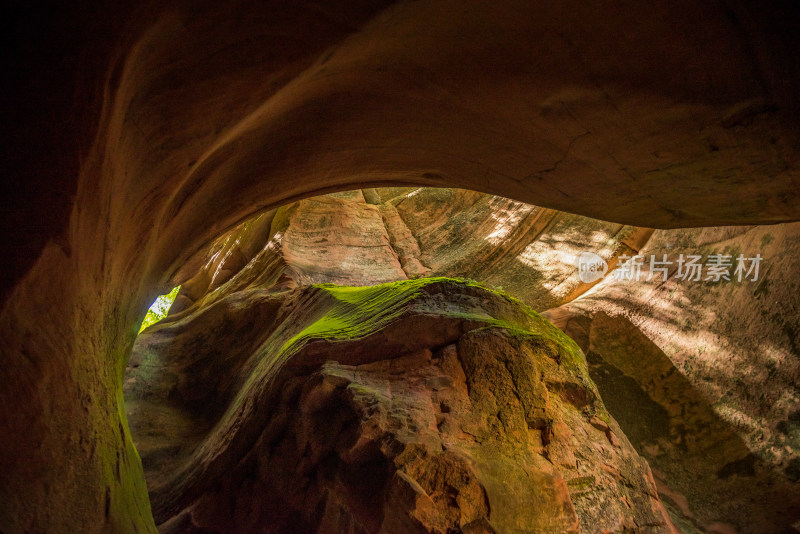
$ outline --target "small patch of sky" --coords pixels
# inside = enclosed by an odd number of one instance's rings
[[[150,307],[145,317],[139,330],[139,334],[148,327],[156,323],[166,316],[178,293],[181,286],[176,286],[167,294],[159,296]]]

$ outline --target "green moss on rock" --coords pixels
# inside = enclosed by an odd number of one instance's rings
[[[294,336],[284,346],[284,351],[294,352],[313,339],[344,340],[360,339],[383,328],[402,315],[413,300],[415,305],[425,308],[424,298],[436,293],[445,291],[462,292],[467,287],[499,296],[512,306],[505,307],[476,306],[473,310],[468,306],[455,310],[442,309],[432,302],[430,312],[439,315],[482,323],[489,327],[503,328],[510,336],[532,338],[555,351],[561,363],[587,378],[585,357],[574,341],[528,306],[509,294],[490,288],[472,280],[443,277],[434,277],[406,280],[365,287],[338,286],[333,284],[318,284],[313,287],[324,292],[330,303],[327,312]]]

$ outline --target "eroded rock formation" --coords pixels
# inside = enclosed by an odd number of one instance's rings
[[[171,323],[151,328],[137,344],[126,386],[130,421],[144,460],[156,518],[162,532],[469,532],[673,532],[649,470],[606,411],[588,375],[582,353],[568,338],[521,304],[476,286],[438,278],[359,288],[317,286],[285,292],[254,288],[229,294],[210,306]]]
[[[797,445],[793,423],[797,412],[796,317],[774,312],[797,307],[792,265],[797,255],[797,225],[676,231],[656,231],[621,227],[469,191],[399,188],[358,191],[309,199],[263,215],[228,233],[184,270],[191,297],[184,295],[185,310],[172,314],[164,323],[179,323],[209,307],[211,318],[229,315],[231,307],[220,303],[239,291],[279,291],[316,282],[336,282],[362,285],[409,277],[403,267],[413,260],[430,274],[464,275],[509,288],[536,305],[569,302],[545,313],[579,342],[590,358],[590,371],[639,452],[655,466],[659,491],[684,532],[780,532],[798,520]],[[677,255],[718,253],[761,255],[764,260],[756,282],[675,280]],[[650,281],[646,264],[639,281],[614,280],[613,271],[621,254],[638,254],[672,258],[669,282],[660,283],[661,272]],[[230,363],[240,352],[228,351],[192,363],[175,387],[185,395],[216,389],[202,378],[216,377],[214,359]],[[592,289],[577,278],[575,258],[582,251],[593,251],[607,258],[611,267],[605,279]],[[180,333],[173,349],[170,333],[144,354],[194,354],[184,349],[192,336],[209,342],[200,326]],[[275,310],[256,305],[244,325],[230,323],[226,328],[243,339],[263,314]],[[173,436],[166,449],[193,441]],[[137,363],[143,351],[146,335],[134,350]],[[153,462],[162,452],[147,452],[145,462]],[[773,301],[765,298],[769,286],[777,287]],[[242,344],[240,351],[253,350],[250,343]],[[138,415],[137,426],[151,420]],[[206,397],[201,406],[217,405]],[[200,376],[200,384],[185,380]],[[158,476],[149,468],[149,480]],[[541,285],[523,284],[538,279]]]
[[[685,532],[705,532],[718,522],[737,532],[779,532],[796,527],[800,516],[800,443],[796,429],[800,402],[800,352],[798,348],[798,290],[796,277],[800,226],[794,225],[717,228],[656,232],[641,253],[673,260],[667,282],[661,282],[661,272],[652,280],[618,282],[609,278],[579,299],[544,314],[575,339],[588,355],[593,378],[633,443],[653,467],[668,503],[684,518],[681,524]],[[762,256],[759,277],[717,282],[675,279],[679,254]]]
[[[797,417],[796,316],[776,312],[797,308],[792,266],[798,253],[796,225],[655,232],[612,225],[469,191],[399,188],[371,190],[318,198],[277,210],[279,223],[271,226],[267,235],[257,238],[240,227],[222,238],[205,257],[206,264],[188,285],[209,281],[208,272],[227,272],[224,242],[248,248],[250,242],[267,243],[245,269],[240,255],[232,254],[240,269],[218,292],[212,283],[194,309],[246,287],[292,287],[312,282],[377,283],[388,272],[377,268],[372,279],[365,264],[394,265],[388,276],[405,279],[402,263],[412,257],[431,274],[462,275],[507,288],[538,307],[569,302],[545,314],[577,339],[590,358],[590,370],[625,427],[638,451],[655,465],[660,491],[684,532],[711,532],[716,528],[753,533],[782,530],[797,521],[799,510],[790,503],[800,500],[796,472],[798,448],[793,423]],[[720,253],[762,255],[761,272],[754,283],[674,280],[677,255]],[[639,281],[616,281],[612,275],[618,256],[638,254],[673,260],[667,283],[659,283],[660,272],[650,282],[646,265]],[[601,254],[610,264],[607,278],[585,296],[575,299],[593,286],[577,279],[575,257],[583,250]],[[347,238],[346,226],[353,232],[365,209],[373,226],[364,235],[377,237],[360,241]],[[292,231],[295,217],[301,227],[314,220],[313,233]],[[282,250],[305,250],[304,262]],[[397,233],[407,236],[402,251],[396,251]],[[392,223],[379,215],[394,206]],[[777,287],[775,300],[766,299],[770,287]],[[179,313],[167,321],[178,320],[186,314]],[[335,210],[339,217],[324,217]]]
[[[628,4],[616,11],[587,2],[360,2],[171,2],[66,2],[51,11],[35,3],[14,3],[6,34],[12,42],[3,55],[6,91],[3,199],[4,246],[0,320],[0,463],[0,528],[7,532],[154,532],[140,461],[127,431],[121,388],[125,364],[148,305],[187,261],[213,239],[258,212],[322,192],[381,184],[467,187],[622,223],[657,227],[797,221],[798,17],[792,3],[737,0],[711,4],[674,0]]]
[[[250,286],[269,287],[276,283],[288,288],[315,283],[365,285],[425,276],[458,276],[472,278],[511,293],[536,309],[547,309],[569,302],[595,285],[582,282],[575,274],[575,257],[582,251],[595,251],[613,270],[620,255],[637,253],[651,235],[653,230],[616,224],[542,208],[500,197],[461,189],[414,188],[379,188],[314,197],[265,213],[240,225],[217,240],[209,250],[195,256],[172,280],[183,287],[171,313],[176,313],[193,304],[205,305],[227,292]]]

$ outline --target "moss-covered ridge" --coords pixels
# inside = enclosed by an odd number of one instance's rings
[[[173,482],[164,487],[150,490],[161,505],[156,511],[157,517],[165,514],[182,499],[188,499],[203,488],[194,487],[194,481],[212,479],[226,468],[226,458],[249,449],[262,431],[273,410],[277,409],[285,384],[291,383],[292,377],[310,374],[326,361],[336,361],[345,366],[357,366],[375,361],[391,359],[423,349],[435,349],[458,341],[466,333],[490,328],[504,333],[524,352],[529,349],[540,350],[558,362],[568,376],[578,378],[588,389],[595,389],[588,375],[584,358],[576,343],[530,308],[511,296],[469,280],[449,278],[422,278],[362,287],[347,287],[325,284],[302,288],[273,297],[285,299],[274,321],[262,325],[271,331],[240,370],[241,387],[207,437],[174,474]],[[247,290],[238,298],[243,302],[259,298],[256,290]],[[229,308],[231,313],[252,316],[246,305]],[[216,335],[228,335],[221,329]]]
[[[382,329],[408,311],[438,315],[473,322],[484,323],[484,327],[502,328],[510,335],[536,339],[541,342],[553,345],[561,356],[568,356],[562,363],[570,367],[574,366],[584,374],[586,364],[582,353],[574,341],[528,306],[507,293],[487,287],[475,281],[456,278],[435,277],[406,280],[362,287],[338,286],[334,284],[318,284],[311,287],[325,293],[328,303],[327,309],[310,324],[287,341],[281,352],[287,355],[299,351],[309,341],[322,339],[333,341],[361,339]],[[463,301],[458,307],[436,296],[445,293],[464,293],[469,296],[480,298],[480,307]],[[481,292],[487,292],[498,296],[503,299],[493,299]]]

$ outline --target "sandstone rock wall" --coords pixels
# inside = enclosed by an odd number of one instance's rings
[[[126,384],[128,415],[141,451],[157,522],[162,532],[482,532],[576,533],[581,532],[673,532],[648,468],[608,414],[588,374],[583,356],[572,341],[520,303],[473,285],[441,279],[425,279],[361,288],[318,286],[275,294],[254,288],[230,293],[206,308],[143,334],[137,344]]]
[[[718,527],[741,532],[778,531],[797,521],[799,510],[792,503],[798,500],[796,414],[798,407],[796,294],[793,265],[798,254],[796,225],[656,231],[616,225],[552,211],[493,196],[462,190],[394,188],[367,190],[306,201],[277,211],[285,214],[281,228],[270,230],[281,237],[265,250],[279,270],[267,277],[255,275],[266,261],[260,258],[237,275],[221,294],[246,287],[278,290],[298,284],[336,280],[359,284],[382,282],[380,267],[372,274],[367,265],[393,263],[397,280],[407,276],[401,265],[413,257],[428,273],[466,276],[508,290],[541,309],[561,305],[545,313],[579,342],[590,358],[590,370],[638,451],[655,466],[660,491],[684,532],[706,532]],[[678,254],[762,254],[760,278],[753,283],[674,280]],[[668,282],[648,281],[646,268],[639,282],[618,282],[612,278],[620,254],[667,255],[673,262]],[[339,205],[344,219],[374,205],[365,235],[381,235],[378,248],[366,240],[353,246],[339,236],[351,224],[323,216]],[[598,285],[582,283],[576,276],[575,257],[582,251],[592,251],[609,260],[609,275]],[[308,255],[307,263],[316,262],[310,276],[281,249],[326,250],[325,254]],[[290,231],[296,218],[301,228],[314,221],[314,233]],[[396,235],[405,236],[399,253]],[[235,240],[240,229],[224,239]],[[355,261],[361,268],[344,269]],[[382,224],[376,211],[384,212]]]
[[[321,283],[364,285],[424,276],[460,276],[474,279],[509,292],[537,309],[547,309],[570,301],[593,286],[575,277],[575,257],[582,251],[594,251],[614,267],[619,254],[636,254],[653,231],[554,211],[491,195],[460,189],[420,188],[379,188],[315,197],[286,206],[241,225],[219,239],[207,252],[188,264],[172,282],[183,286],[173,314],[204,297],[198,305],[207,304],[220,284],[231,280],[225,291],[252,286],[268,288],[274,283],[281,287]]]
[[[5,476],[0,480],[1,528],[6,531],[153,531],[139,462],[127,431],[121,392],[123,371],[146,307],[188,259],[219,235],[261,211],[319,193],[382,184],[462,186],[623,223],[667,227],[797,220],[798,80],[796,14],[783,3],[736,1],[710,4],[673,0],[633,4],[612,14],[604,6],[575,1],[491,3],[464,0],[439,2],[337,2],[335,6],[301,2],[67,2],[52,10],[17,2],[9,26],[6,66],[8,133],[3,144],[8,179],[3,182],[5,252],[1,282],[0,451]]]
[[[800,352],[798,348],[798,314],[797,259],[800,254],[800,225],[787,225],[656,231],[641,253],[677,262],[678,256],[720,254],[762,258],[758,279],[708,281],[676,280],[676,262],[671,267],[665,283],[660,272],[650,281],[615,281],[611,276],[577,300],[544,314],[577,341],[588,355],[593,376],[604,398],[641,454],[648,459],[660,483],[661,494],[682,519],[685,532],[707,532],[717,523],[736,532],[781,532],[800,521],[800,472],[797,421],[800,404]]]

